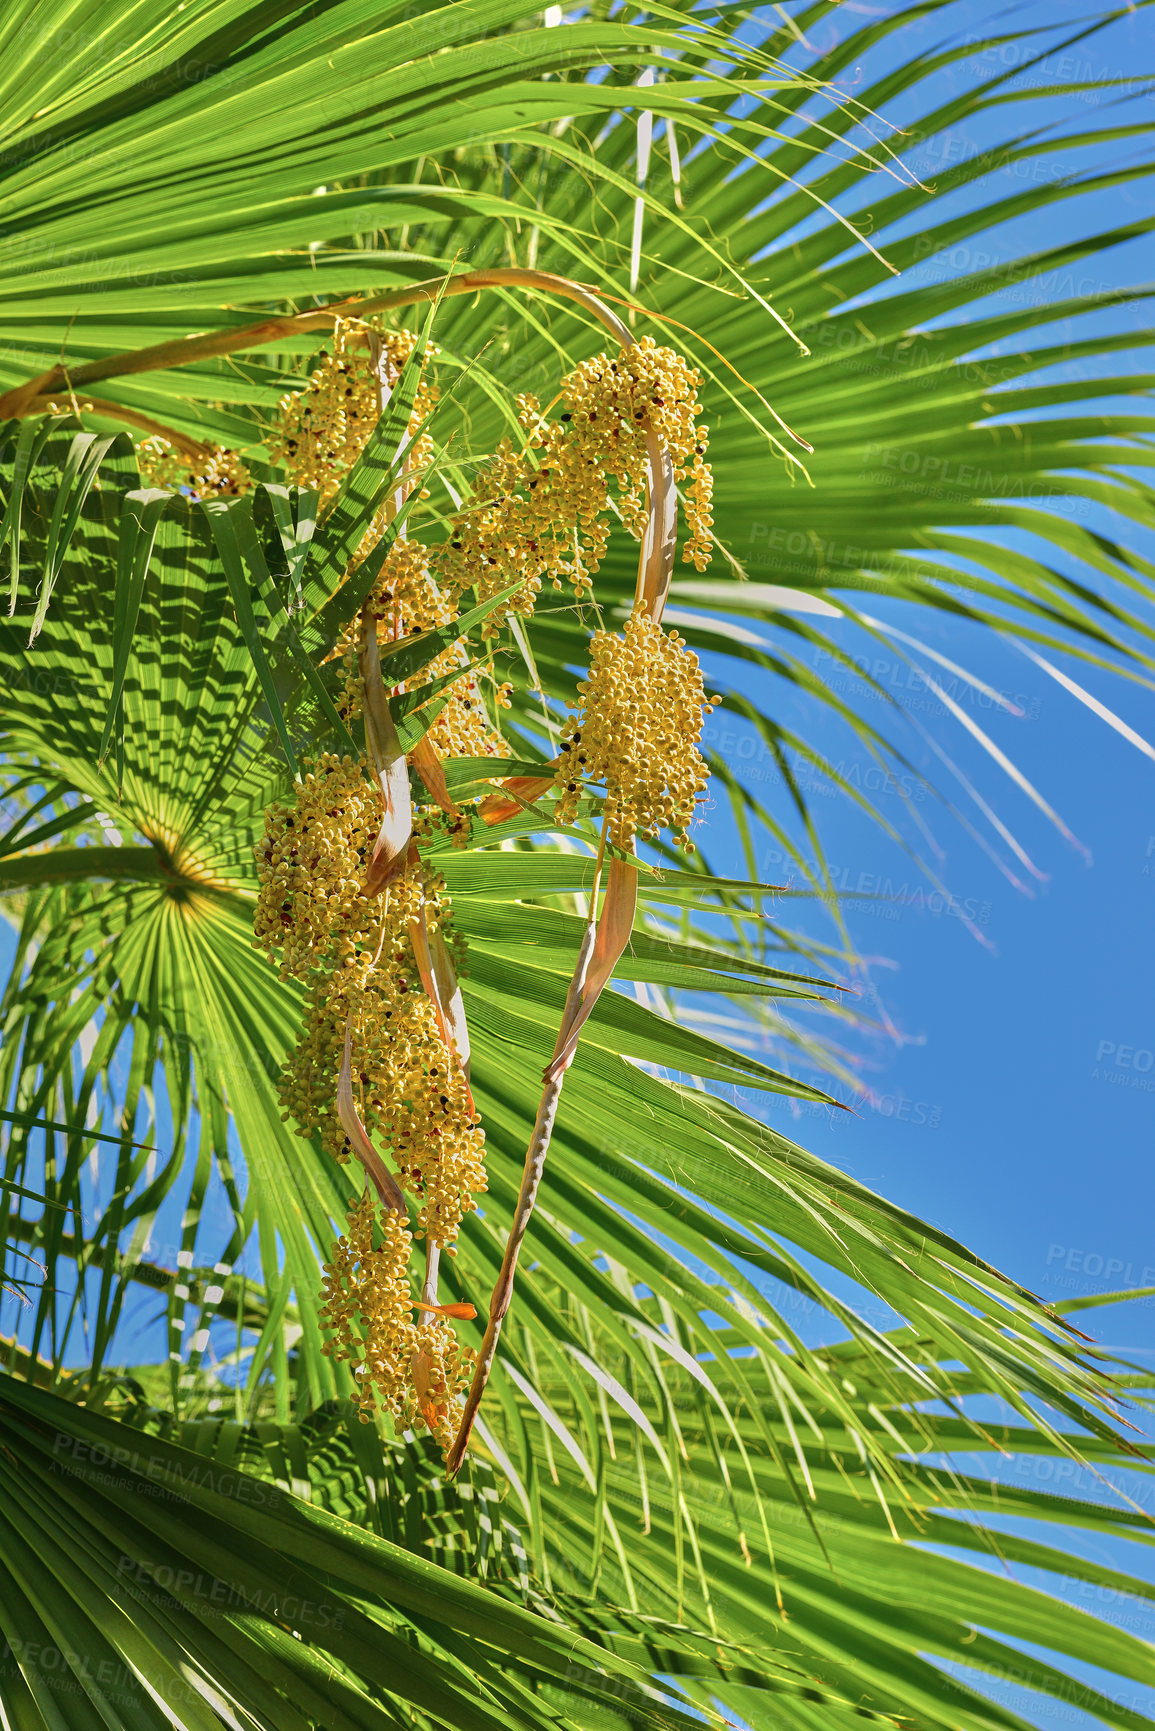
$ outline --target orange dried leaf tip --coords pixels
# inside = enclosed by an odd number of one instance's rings
[[[429,794],[441,809],[452,818],[459,818],[461,814],[458,807],[449,795],[445,775],[440,758],[428,732],[419,740],[410,755],[413,766],[418,772]]]
[[[552,776],[536,777],[518,777],[509,779],[501,784],[506,793],[486,796],[481,802],[479,810],[484,822],[490,826],[507,820],[528,807],[552,786]]]
[[[414,1300],[411,1308],[428,1313],[457,1320],[474,1320],[477,1314],[475,1306],[468,1302],[454,1303],[443,1305]]]

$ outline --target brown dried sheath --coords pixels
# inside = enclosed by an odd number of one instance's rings
[[[443,764],[429,735],[425,733],[413,748],[409,758],[419,774],[430,796],[443,812],[452,818],[460,818],[460,810],[449,794]]]
[[[660,622],[672,579],[676,546],[676,524],[677,494],[671,459],[652,429],[647,429],[645,435],[649,465],[647,485],[648,522],[641,549],[634,606],[644,608],[656,624]]]
[[[433,975],[446,1024],[468,1083],[470,1075],[470,1043],[462,993],[442,930],[439,925],[436,930],[428,935]]]
[[[351,1064],[351,1047],[352,1027],[351,1017],[346,1020],[344,1051],[337,1092],[338,1117],[354,1151],[361,1162],[381,1201],[386,1207],[405,1215],[407,1211],[403,1195],[396,1181],[373,1146],[357,1111],[352,1087]]]
[[[385,807],[381,827],[368,865],[365,890],[371,896],[382,889],[408,848],[412,833],[412,811],[407,762],[398,737],[381,674],[375,619],[367,603],[361,610],[359,645],[359,666],[363,688],[363,705],[367,754],[378,779]]]
[[[631,936],[637,906],[638,876],[636,867],[628,860],[614,857],[610,865],[604,902],[597,925],[595,943],[580,1001],[573,1015],[566,1040],[545,1071],[545,1081],[550,1081],[566,1069],[573,1060],[582,1028],[614,970]]]
[[[526,1157],[519,1196],[498,1279],[491,1298],[489,1318],[457,1434],[445,1460],[450,1476],[460,1469],[495,1357],[500,1328],[511,1302],[518,1257],[531,1218],[546,1159],[565,1075],[564,1067],[544,1087]],[[554,1051],[555,1059],[565,1046],[580,999],[595,942],[595,927],[592,917],[586,928],[570,985]]]

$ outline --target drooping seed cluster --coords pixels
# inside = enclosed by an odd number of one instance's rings
[[[351,1071],[362,1122],[373,1125],[392,1152],[402,1186],[419,1199],[418,1232],[439,1245],[451,1246],[476,1193],[484,1189],[484,1136],[456,1053],[447,1050],[434,1007],[424,990],[410,934],[413,923],[422,921],[430,940],[440,931],[452,954],[455,943],[443,881],[418,859],[396,874],[382,892],[367,896],[362,883],[381,817],[377,796],[352,760],[328,756],[298,786],[294,807],[271,806],[257,857],[260,888],[254,938],[271,956],[279,949],[281,977],[295,977],[307,986],[303,1032],[280,1083],[282,1106],[304,1136],[319,1135],[323,1145],[341,1163],[350,1158],[350,1143],[337,1114],[336,1091],[347,1027],[351,1034]]]
[[[457,606],[445,598],[431,574],[427,549],[418,541],[397,539],[390,549],[367,604],[377,623],[378,644],[382,650],[403,637],[452,623],[457,616]],[[493,725],[476,669],[464,673],[433,700],[441,705],[428,732],[431,741],[440,758],[502,756],[509,751],[500,733]],[[344,658],[344,686],[339,707],[345,720],[361,714],[362,698],[356,651],[356,627],[350,626],[338,646]],[[470,659],[464,644],[451,644],[415,675],[401,682],[399,689],[408,692],[448,676]],[[486,671],[495,710],[508,706],[510,686],[497,684],[491,668]]]
[[[487,698],[476,672],[467,672],[445,690],[446,704],[435,717],[428,733],[440,757],[499,757],[508,755],[508,746],[497,728],[491,724],[489,704],[497,711],[510,706],[511,685],[496,682],[491,669],[486,670],[491,690]],[[452,672],[465,657],[460,650],[454,647],[443,652],[430,666],[427,673],[430,678],[442,677]],[[420,681],[407,683],[407,689],[413,689]]]
[[[350,1205],[345,1233],[337,1240],[324,1267],[323,1303],[329,1336],[322,1351],[337,1360],[350,1362],[359,1387],[356,1403],[365,1421],[378,1411],[391,1415],[398,1431],[426,1427],[446,1449],[455,1435],[474,1354],[460,1343],[452,1326],[440,1319],[413,1323],[408,1271],[413,1239],[399,1213],[377,1207],[370,1193]]]
[[[457,970],[461,960],[443,882],[414,853],[379,893],[367,894],[363,883],[381,820],[381,800],[366,773],[350,757],[324,756],[296,787],[293,802],[270,806],[256,855],[260,885],[253,941],[279,963],[281,975],[305,984],[305,1007],[301,1033],[278,1085],[283,1114],[304,1137],[316,1135],[333,1158],[345,1164],[355,1152],[338,1110],[338,1089],[347,1043],[356,1113],[377,1150],[388,1149],[397,1182],[418,1203],[415,1226],[368,1196],[351,1209],[347,1232],[330,1253],[323,1315],[336,1356],[357,1360],[363,1416],[389,1410],[402,1424],[426,1424],[447,1442],[469,1356],[442,1319],[413,1326],[408,1267],[414,1234],[453,1255],[462,1220],[486,1186],[483,1131],[451,1033],[424,987],[412,936],[423,929],[427,946],[442,940]]]
[[[353,1366],[362,1418],[389,1412],[399,1427],[427,1427],[447,1448],[456,1431],[472,1359],[442,1313],[432,1316],[412,1297],[413,1241],[453,1257],[461,1224],[486,1188],[485,1139],[432,956],[452,974],[461,959],[445,885],[413,848],[379,891],[364,888],[384,810],[374,775],[350,757],[323,756],[296,787],[291,801],[270,807],[257,855],[260,884],[254,939],[305,992],[302,1031],[279,1085],[283,1115],[343,1164],[360,1155],[376,1185],[354,1202],[324,1270],[325,1351]],[[545,581],[587,599],[607,547],[613,511],[636,537],[646,530],[648,470],[656,445],[668,452],[683,493],[689,533],[683,556],[701,570],[710,557],[710,476],[697,398],[699,376],[679,355],[644,338],[615,361],[601,355],[579,367],[562,383],[567,410],[551,423],[532,396],[517,399],[523,442],[502,441],[440,545],[430,550],[401,529],[382,561],[367,602],[389,685],[388,646],[422,631],[454,626],[469,590],[487,601],[512,585],[516,592],[481,627],[490,641],[512,613],[530,614]],[[601,630],[590,641],[590,669],[565,728],[556,777],[558,820],[572,822],[587,784],[604,783],[609,836],[624,849],[667,828],[683,845],[707,776],[698,747],[707,701],[698,664],[682,639],[637,610],[621,635]],[[294,482],[318,488],[324,511],[371,436],[381,405],[418,341],[413,334],[338,322],[332,346],[302,391],[285,397],[273,450]],[[447,677],[428,736],[438,756],[493,757],[509,753],[495,722],[511,691],[457,642],[395,688],[404,692]],[[409,422],[411,446],[398,490],[367,523],[344,579],[380,544],[400,503],[417,487],[432,447],[417,429],[436,399],[435,388],[423,377]],[[352,727],[364,710],[357,623],[333,650],[345,663],[342,715]],[[451,836],[468,842],[470,823],[440,787]],[[415,816],[415,835],[425,835],[438,813],[429,805]],[[389,1178],[414,1202],[412,1224]],[[436,789],[435,767],[420,757],[421,776]]]
[[[248,468],[236,453],[223,447],[210,448],[205,459],[195,459],[177,449],[162,437],[150,437],[137,446],[137,459],[142,479],[151,487],[186,492],[194,499],[238,497],[253,485]]]
[[[280,428],[271,449],[296,484],[319,487],[322,509],[331,502],[345,473],[361,454],[380,413],[380,385],[391,388],[420,341],[415,333],[337,320],[332,355],[324,355],[304,391],[288,395],[282,400]],[[430,568],[429,552],[419,541],[400,535],[391,546],[369,599],[382,647],[405,636],[452,623],[458,612],[457,602],[444,594]],[[477,677],[468,675],[443,693],[443,706],[429,733],[439,756],[497,756],[507,754],[505,742],[491,724]],[[401,484],[401,494],[416,485],[419,498],[429,497],[419,480],[432,455],[432,439],[417,432],[437,401],[437,387],[423,375],[418,383],[407,429],[412,442],[406,454],[406,471],[416,479]],[[337,648],[345,662],[345,687],[341,707],[345,720],[360,714],[360,685],[355,652],[356,626],[351,626]],[[343,576],[346,580],[381,540],[398,505],[391,496],[371,518]],[[400,688],[405,690],[444,676],[469,657],[454,647]],[[502,707],[504,694],[499,687],[495,706]],[[426,359],[440,352],[429,344]]]
[[[413,634],[451,623],[457,616],[457,609],[442,593],[429,568],[428,550],[414,539],[397,539],[391,547],[369,598],[368,606],[379,624],[378,638],[382,644]]]
[[[484,1135],[459,1063],[443,1042],[434,1008],[424,992],[408,939],[387,921],[383,930],[381,965],[360,985],[341,978],[314,981],[308,992],[302,1037],[281,1083],[281,1101],[303,1135],[315,1133],[339,1163],[349,1160],[351,1148],[336,1112],[335,1083],[341,1066],[346,1028],[350,1026],[353,1089],[361,1119],[389,1147],[400,1185],[419,1200],[416,1234],[452,1251],[463,1217],[476,1207],[476,1195],[485,1190]],[[387,956],[390,940],[400,946]]]
[[[698,748],[704,717],[715,707],[706,697],[698,659],[675,632],[665,632],[642,610],[634,610],[621,635],[603,630],[591,638],[589,677],[578,684],[579,697],[568,705],[578,713],[565,724],[554,784],[561,790],[556,810],[559,821],[572,821],[586,783],[605,783],[608,832],[613,843],[630,850],[637,835],[650,841],[667,828],[687,851],[693,850],[687,834],[698,798],[707,784],[708,772]]]
[[[563,382],[575,442],[617,477],[623,522],[639,539],[646,524],[646,432],[653,433],[671,457],[676,483],[690,482],[684,496],[689,536],[683,548],[683,559],[702,571],[712,556],[710,543],[712,475],[705,458],[708,430],[698,423],[700,374],[672,349],[656,346],[651,338],[644,337],[614,360],[602,354],[581,363]]]
[[[482,633],[493,636],[509,613],[530,614],[546,579],[558,590],[568,581],[579,601],[589,594],[609,542],[610,476],[616,480],[618,509],[627,530],[639,539],[646,528],[649,433],[670,453],[676,482],[683,483],[688,535],[682,557],[701,571],[709,563],[712,475],[705,458],[709,434],[697,421],[699,375],[679,354],[644,337],[615,361],[603,354],[581,364],[561,382],[567,409],[559,421],[545,421],[536,398],[527,394],[516,399],[526,444],[517,452],[507,437],[477,478],[469,504],[452,519],[450,538],[433,552],[439,581],[453,593],[475,588],[484,602],[516,582],[517,591],[487,618]]]
[[[391,389],[420,339],[412,332],[386,330],[362,321],[335,320],[332,353],[323,352],[304,390],[287,394],[281,401],[279,423],[269,447],[273,460],[281,463],[294,484],[318,488],[322,511],[332,501],[345,474],[359,458],[379,417],[382,388]],[[418,385],[410,421],[410,432],[425,419],[436,399],[435,389],[422,378]],[[419,469],[429,460],[430,446],[420,438],[410,452],[410,468]],[[427,359],[438,353],[434,345],[428,345]],[[370,547],[357,550],[362,559]]]
[[[494,457],[478,475],[471,504],[453,519],[450,537],[434,553],[439,580],[457,595],[476,586],[479,601],[487,601],[515,582],[519,589],[483,622],[482,634],[494,636],[509,613],[530,614],[546,578],[559,591],[568,580],[579,600],[587,596],[608,544],[606,477],[595,455],[581,449],[564,424],[544,422],[535,396],[518,397],[519,420],[526,434],[525,449],[517,453],[508,437],[502,440]]]
[[[273,804],[266,813],[264,837],[256,852],[260,890],[254,922],[254,943],[273,959],[275,950],[281,952],[280,977],[306,980],[311,970],[362,951],[373,928],[375,910],[364,894],[362,880],[381,822],[380,796],[352,758],[324,755],[296,787],[292,804]]]

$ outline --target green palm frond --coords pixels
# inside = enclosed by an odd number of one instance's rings
[[[228,1453],[169,1442],[6,1378],[0,1398],[0,1472],[6,1481],[2,1677],[6,1712],[21,1722],[109,1723],[206,1728],[228,1722],[271,1728],[322,1723],[342,1731],[423,1721],[481,1730],[585,1724],[585,1715],[673,1730],[701,1722],[675,1683],[658,1687],[647,1673],[643,1638],[600,1639],[431,1563],[413,1549],[368,1532],[242,1469],[234,1436]],[[801,1671],[783,1663],[767,1686],[826,1700]],[[674,1643],[694,1649],[693,1633],[675,1630]]]
[[[687,1621],[714,1638],[775,1591],[793,1619],[768,1509],[780,1502],[817,1550],[813,1569],[839,1572],[818,1518],[836,1481],[874,1510],[868,1523],[892,1545],[917,1502],[905,1456],[941,1452],[925,1403],[946,1403],[952,1445],[990,1446],[967,1401],[978,1390],[999,1397],[1046,1449],[1078,1455],[1070,1424],[1108,1450],[1132,1449],[1118,1425],[1119,1374],[1096,1361],[1059,1317],[946,1236],[898,1210],[718,1098],[662,1073],[821,1098],[770,1067],[618,993],[593,1011],[565,1094],[515,1328],[503,1338],[495,1406],[480,1435],[530,1531],[523,1546],[546,1585],[578,1539],[553,1556],[554,1537],[576,1525],[616,1603],[678,1629]],[[140,586],[131,676],[116,693],[117,610],[109,604],[117,495],[105,488],[82,513],[31,657],[47,672],[73,666],[83,641],[90,680],[65,710],[29,686],[10,743],[94,801],[113,798],[112,765],[94,769],[114,700],[124,712],[118,844],[57,841],[0,858],[0,879],[26,896],[18,965],[6,998],[8,1094],[21,1114],[9,1137],[6,1174],[16,1184],[41,1172],[54,1209],[16,1232],[49,1269],[27,1348],[63,1370],[79,1329],[89,1331],[89,1381],[115,1362],[127,1298],[142,1283],[165,1296],[175,1410],[188,1408],[214,1327],[233,1325],[246,1401],[269,1399],[279,1421],[351,1393],[346,1373],[319,1354],[318,1268],[349,1193],[349,1177],[281,1123],[272,1085],[300,1014],[296,995],[252,952],[249,853],[266,799],[286,784],[255,720],[273,689],[253,665],[203,511],[171,496],[155,527],[159,556]],[[482,1304],[496,1273],[549,1050],[583,923],[567,907],[589,884],[593,849],[579,826],[567,853],[508,846],[482,828],[467,848],[433,847],[471,955],[465,993],[473,1043],[473,1091],[487,1127],[490,1189],[448,1276],[450,1298]],[[669,991],[821,995],[823,980],[773,967],[710,934],[714,911],[747,901],[739,922],[754,925],[760,889],[663,865],[642,880],[641,907],[690,920],[689,937],[643,933],[623,977],[656,975]],[[110,1199],[94,1231],[85,1220],[92,1103],[98,1089],[118,1099],[121,1145]],[[718,1572],[740,1533],[754,1566],[745,1510],[759,1510],[767,1586],[742,1587],[720,1623]],[[174,1200],[185,1219],[177,1270],[141,1273],[142,1246]],[[715,1674],[716,1659],[652,1634],[630,1653],[685,1678]],[[812,1271],[818,1264],[855,1283],[912,1326],[885,1336]],[[813,1349],[795,1319],[798,1308],[836,1320],[874,1384],[865,1400],[844,1349]],[[877,1672],[872,1711],[927,1710],[933,1666],[920,1658],[919,1685]],[[233,1207],[232,1241],[211,1250],[203,1199],[214,1168]],[[817,1632],[805,1662],[836,1697],[850,1674]],[[265,1290],[238,1289],[235,1262],[255,1222]],[[630,1527],[643,1506],[656,1556],[644,1568]],[[260,510],[246,498],[229,507],[240,545]],[[242,1203],[233,1173],[229,1121],[244,1155],[248,1193]],[[700,1514],[704,1483],[722,1487],[715,1533]],[[59,1118],[68,1129],[48,1133],[42,1170],[30,1126]],[[175,1140],[159,1159],[161,1078]],[[34,566],[43,513],[28,510],[27,555]],[[100,1029],[82,1070],[72,1052],[94,1020]],[[581,1611],[584,1626],[606,1628],[601,1600]],[[118,1092],[112,1066],[128,1042],[129,1074]],[[16,612],[9,638],[19,644],[33,614]],[[1078,1659],[1084,1649],[1065,1624],[1061,1650]],[[320,526],[308,557],[323,558],[330,529]],[[522,841],[548,818],[506,826]],[[79,1294],[96,1281],[94,1321]],[[830,1587],[815,1576],[823,1621]]]

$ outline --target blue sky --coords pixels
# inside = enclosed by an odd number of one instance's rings
[[[829,628],[841,646],[868,665],[899,706],[888,713],[864,684],[840,676],[840,693],[901,744],[918,774],[889,789],[839,722],[807,697],[788,698],[775,712],[868,792],[912,845],[921,844],[912,818],[926,819],[945,854],[937,869],[958,902],[944,902],[905,852],[829,785],[811,780],[811,803],[837,886],[859,894],[843,904],[851,937],[873,959],[864,1007],[885,1010],[897,1034],[868,1044],[870,1100],[850,1115],[749,1095],[748,1107],[873,1188],[940,1226],[1050,1301],[1155,1282],[1155,1216],[1151,1153],[1155,1129],[1155,1014],[1150,984],[1155,918],[1155,763],[1096,717],[1010,642],[970,623],[872,599],[868,610],[966,668],[1025,712],[1010,716],[982,698],[963,705],[1056,810],[1077,842],[1066,838],[983,752],[899,657],[847,621]],[[1015,75],[1011,89],[1078,78],[1140,80],[1155,67],[1148,13],[1131,12],[1084,45],[1054,48],[1039,71],[1021,71],[1026,50],[1012,42],[933,76],[888,113],[907,126],[969,78],[987,78],[998,64]],[[1126,186],[1015,221],[927,267],[927,282],[981,267],[980,252],[1005,260],[1146,216],[1150,192]],[[1084,9],[1033,3],[1002,8],[967,0],[897,32],[844,82],[850,89],[955,31],[960,39],[1056,25],[1034,51],[1074,31]],[[1042,873],[1025,894],[1013,885],[917,778],[947,788],[950,777],[907,717],[927,729],[976,783]],[[1099,1339],[1148,1365],[1155,1361],[1155,1297],[1078,1318]],[[924,179],[1016,129],[1004,109],[917,145],[909,158]],[[1067,671],[1142,736],[1155,737],[1155,704],[1146,688],[1067,661]],[[775,794],[754,736],[724,716],[714,716],[714,745],[761,798]],[[1153,249],[1148,238],[1093,256],[1086,269],[1104,289],[1151,280]],[[1042,97],[1028,112],[1066,135],[1104,119],[1102,98]],[[1049,1728],[1090,1722],[1075,1710],[1008,1689],[1004,1702]],[[814,33],[817,47],[896,8],[845,4]],[[940,204],[943,216],[1029,183],[1006,170]],[[1083,332],[1140,331],[1145,308],[1106,309],[1080,322]],[[1084,1606],[1152,1639],[1150,1611],[1090,1598]],[[1095,507],[1087,521],[1152,556],[1152,539]],[[813,902],[788,901],[781,913],[802,928],[829,938],[829,925]],[[769,851],[762,874],[771,881],[799,883],[788,861]],[[1150,125],[1155,116],[1147,94],[1117,117]],[[1142,372],[1147,358],[1140,346],[1103,371]],[[1135,1568],[1121,1547],[1094,1546],[1099,1560]],[[1062,342],[1071,325],[1047,326],[1041,340]],[[1078,367],[1051,369],[1050,378],[1095,376]],[[1132,142],[1112,145],[1113,159],[1135,159]],[[1151,1712],[1150,1693],[1128,1703]],[[740,869],[723,847],[717,864]],[[1068,170],[1063,151],[1048,161]],[[817,671],[836,671],[818,654]]]
[[[960,905],[945,904],[905,852],[827,784],[816,783],[811,801],[839,886],[865,897],[845,903],[848,928],[862,950],[880,958],[870,977],[903,1039],[873,1046],[871,1082],[882,1102],[850,1119],[772,1105],[766,1115],[872,1186],[956,1232],[979,1251],[1049,1299],[1155,1281],[1155,1215],[1150,1156],[1155,1125],[1155,1016],[1149,982],[1155,912],[1155,763],[1089,711],[1010,642],[965,621],[871,598],[867,610],[959,663],[1024,710],[1022,717],[1002,713],[982,695],[963,705],[1057,811],[1080,845],[1066,840],[962,729],[899,656],[848,622],[825,626],[850,654],[861,657],[899,706],[892,712],[815,650],[816,671],[838,675],[841,695],[890,732],[928,783],[957,794],[941,764],[905,716],[921,724],[971,776],[1045,876],[1020,893],[914,776],[889,790],[837,719],[803,695],[777,712],[863,788],[913,844],[920,843],[911,817],[925,817],[946,856],[937,869]],[[1083,9],[1033,3],[1002,8],[966,0],[889,37],[861,68],[863,86],[897,62],[956,32],[960,39],[1060,24],[1032,52],[1072,34]],[[1016,220],[976,243],[996,256],[1018,256],[1146,215],[1150,192],[1126,186]],[[1009,89],[1073,77],[1134,79],[1155,67],[1147,12],[1125,16],[1084,44],[1055,50]],[[1022,66],[1027,48],[1012,42],[933,75],[887,113],[907,125],[972,78]],[[1142,736],[1155,737],[1151,691],[1069,661],[1066,670]],[[910,153],[924,175],[1018,129],[998,110]],[[1087,268],[1103,284],[1125,286],[1155,277],[1150,238],[1103,252]],[[1067,134],[1105,118],[1086,99],[1035,98],[1021,113]],[[1101,1313],[1109,1340],[1150,1350],[1155,1342],[1155,1310],[1145,1304]],[[761,764],[751,738],[720,714],[714,742],[741,775],[757,777]],[[817,46],[885,11],[853,0],[818,27]],[[1006,169],[942,204],[943,215],[1026,182]],[[1096,312],[1079,329],[1139,331],[1144,308]],[[1153,555],[1152,540],[1093,506],[1089,522]],[[829,935],[820,910],[793,902],[784,910],[798,924]],[[1121,109],[1117,121],[1155,121],[1154,96]],[[1142,370],[1147,357],[1141,348],[1102,371]],[[791,868],[769,851],[764,876],[781,883]],[[1133,143],[1113,145],[1114,160],[1135,158]],[[1044,341],[1062,340],[1066,322],[1046,327]],[[997,293],[981,303],[984,313],[1006,304]]]

